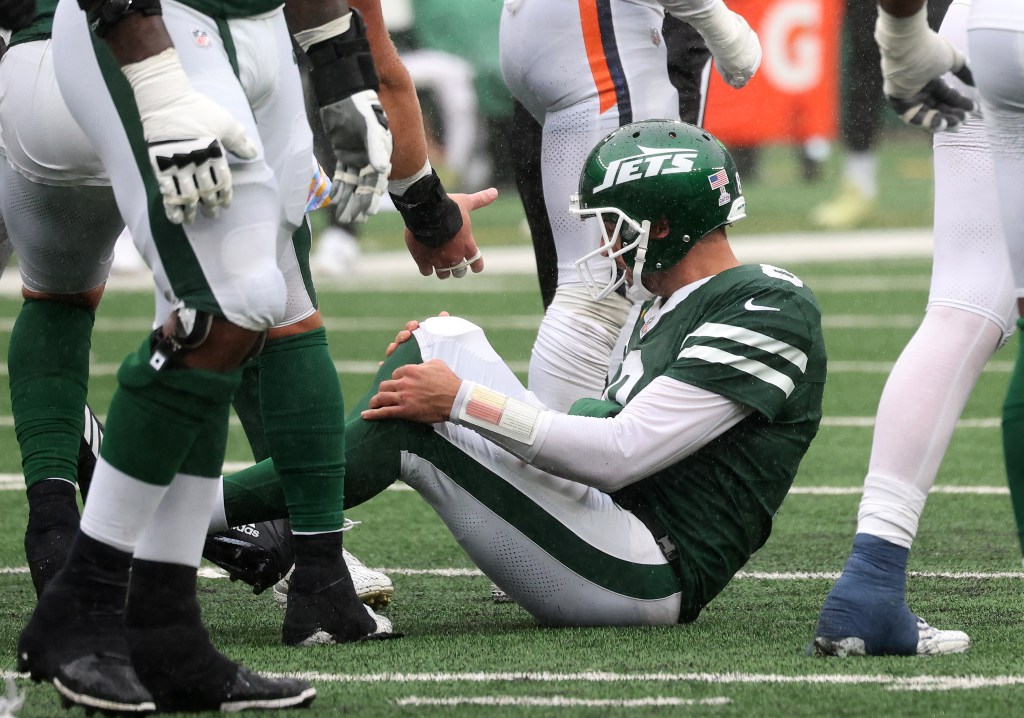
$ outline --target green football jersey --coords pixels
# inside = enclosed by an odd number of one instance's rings
[[[718,274],[673,306],[661,307],[661,299],[646,303],[625,347],[622,363],[605,392],[606,408],[623,407],[656,377],[665,376],[721,395],[755,409],[750,416],[690,456],[613,495],[621,505],[658,519],[679,551],[678,566],[685,587],[680,622],[692,621],[768,538],[774,516],[793,482],[798,466],[819,426],[826,369],[826,355],[818,305],[811,291],[793,274],[769,265],[743,265]],[[572,413],[595,414],[596,402],[581,402]]]

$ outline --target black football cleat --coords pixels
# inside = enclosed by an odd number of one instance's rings
[[[363,604],[355,592],[350,579],[344,578],[317,590],[304,590],[292,580],[289,590],[287,607],[282,632],[283,644],[295,646],[327,645],[360,641],[399,638],[403,634],[394,632],[391,621],[386,617],[378,615],[367,605]]]
[[[87,714],[97,711],[111,716],[133,716],[150,714],[157,709],[150,693],[142,686],[127,656],[106,653],[84,655],[60,667],[53,677],[53,684],[61,696],[62,705],[66,708],[77,706],[83,707]]]
[[[203,557],[226,571],[232,581],[242,581],[252,587],[254,594],[259,594],[279,581],[288,573],[294,563],[295,557],[290,528],[286,519],[234,527],[225,532],[208,536],[203,551]]]

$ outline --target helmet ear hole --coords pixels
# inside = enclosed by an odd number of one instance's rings
[[[666,238],[669,234],[671,230],[671,226],[667,218],[663,217],[652,223],[650,233],[651,239],[658,240]]]

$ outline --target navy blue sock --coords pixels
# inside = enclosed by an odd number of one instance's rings
[[[911,655],[916,653],[918,634],[916,618],[905,603],[906,567],[909,549],[868,534],[856,534],[852,550],[840,578],[833,587],[825,601],[817,625],[816,636],[835,640],[848,637],[856,637],[864,640],[866,653],[870,655]]]

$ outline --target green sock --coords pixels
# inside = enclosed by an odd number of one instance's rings
[[[287,501],[289,518],[293,532],[314,533],[340,530],[342,526],[345,468],[344,404],[339,380],[327,345],[326,330],[320,329],[268,342],[260,357],[260,404],[264,436]]]
[[[1005,467],[1021,550],[1024,555],[1024,341],[1018,340],[1018,352],[1014,368],[1002,409],[1002,431]],[[1017,323],[1019,330],[1024,331],[1024,319],[1018,319]]]
[[[415,342],[407,342],[383,364],[370,388],[350,415],[346,423],[346,461],[345,508],[356,506],[379,493],[400,477],[400,450],[420,435],[433,435],[432,427],[401,421],[369,422],[359,419],[359,412],[365,408],[382,380],[389,377],[397,366],[421,361],[418,346]],[[224,478],[224,498],[227,523],[232,526],[288,517],[288,508],[274,461],[267,460]]]
[[[58,477],[75,483],[77,475],[77,458],[84,426],[84,408],[87,396],[91,336],[95,315],[92,310],[55,301],[30,299],[25,301],[12,331],[8,355],[9,380],[16,435],[21,449],[23,470],[27,487],[45,479]]]
[[[118,372],[118,387],[111,402],[101,454],[112,466],[134,478],[156,485],[168,485],[179,471],[200,476],[219,477],[224,459],[230,402],[241,380],[241,371],[221,372],[192,368],[155,370],[149,366],[150,344],[147,337],[137,352],[126,357]]]
[[[242,375],[242,383],[233,400],[233,407],[241,423],[254,458],[257,463],[270,457],[269,449],[263,427],[260,403],[260,395],[261,355],[244,364]]]

